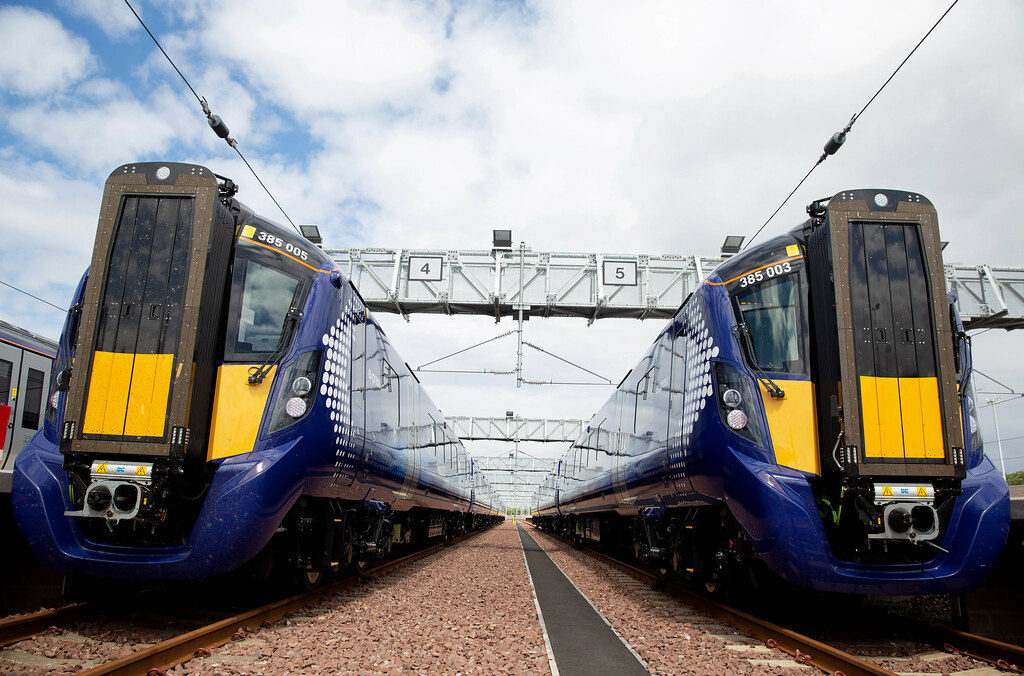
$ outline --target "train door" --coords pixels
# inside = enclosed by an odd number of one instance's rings
[[[860,388],[861,417],[864,433],[864,458],[893,462],[943,461],[946,455],[942,437],[942,420],[927,276],[916,224],[887,223],[853,223],[850,231],[851,249],[850,282],[854,329],[854,342]]]
[[[926,273],[916,224],[853,223],[851,229],[851,294],[857,366],[861,395],[865,457],[888,461],[941,460],[945,457],[936,362]]]
[[[125,198],[112,240],[98,315],[99,321],[81,432],[94,438],[117,439],[122,437],[159,439],[164,437],[167,407],[172,394],[172,364],[179,337],[189,265],[193,205],[190,199],[179,197],[131,196]]]
[[[15,406],[18,402],[18,391],[22,351],[12,346],[0,342],[0,455],[3,459],[5,467],[8,454],[14,447],[14,430],[16,421]]]
[[[44,404],[45,394],[48,390],[47,386],[51,361],[45,357],[26,351],[22,355],[22,362],[18,382],[17,397],[8,428],[13,444],[5,455],[1,470],[11,471],[18,451],[22,449],[43,424]]]

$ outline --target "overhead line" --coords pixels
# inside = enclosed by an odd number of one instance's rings
[[[131,4],[129,0],[123,0],[129,9],[166,59],[181,78],[202,108],[214,132],[228,144],[238,155],[267,194],[298,234],[302,237],[302,232],[297,226],[257,173],[238,147],[235,139],[229,136],[229,130],[220,117],[213,114],[205,98],[200,97],[185,75],[181,71]]]
[[[769,217],[747,241],[742,248],[747,248],[750,244],[770,222],[785,205],[811,174],[828,156],[835,154],[844,143],[847,134],[855,123],[871,104],[891,81],[911,57],[960,0],[954,0],[884,82],[857,113],[852,116],[847,124],[841,131],[834,134],[825,145],[822,154],[817,161]]]
[[[68,313],[68,308],[62,307],[59,306],[11,284],[0,280],[0,284],[26,295],[36,300],[46,304],[64,313]]]

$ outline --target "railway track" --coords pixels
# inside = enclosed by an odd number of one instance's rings
[[[92,667],[81,672],[89,676],[142,674],[157,675],[176,665],[197,657],[208,655],[210,651],[233,640],[240,640],[287,617],[303,607],[317,602],[356,584],[361,580],[386,574],[404,565],[428,556],[488,530],[484,528],[454,540],[448,544],[437,544],[399,558],[382,563],[367,570],[330,583],[314,591],[298,594],[251,609],[214,622],[144,648],[126,656]],[[40,612],[0,621],[0,646],[7,646],[48,631],[62,631],[64,627],[85,617],[92,608],[90,603],[80,603],[57,609]]]
[[[664,581],[661,577],[642,568],[564,538],[547,533],[578,550],[637,579],[655,585],[688,606],[698,609],[722,623],[763,642],[767,647],[780,650],[790,655],[798,663],[810,665],[830,674],[892,676],[895,672],[829,644],[754,615],[700,595],[678,584]],[[902,623],[904,627],[915,634],[921,642],[932,645],[950,655],[961,655],[990,664],[1004,672],[1024,672],[1024,648],[939,625],[910,620]]]

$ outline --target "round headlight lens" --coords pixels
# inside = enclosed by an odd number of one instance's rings
[[[725,405],[731,408],[735,408],[742,403],[742,396],[738,390],[729,388],[722,393],[722,400]]]
[[[285,405],[285,410],[288,415],[294,418],[299,418],[305,414],[307,407],[306,403],[301,397],[293,397],[288,400]]]
[[[304,376],[300,376],[293,381],[292,388],[294,393],[300,396],[304,396],[310,392],[312,388],[312,384],[309,378]]]
[[[739,430],[745,428],[747,424],[747,415],[742,410],[734,409],[727,414],[727,422],[730,427],[735,430]]]

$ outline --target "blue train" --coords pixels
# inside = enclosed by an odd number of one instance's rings
[[[43,428],[19,455],[14,469],[12,503],[17,523],[38,558],[58,570],[103,577],[164,579],[210,577],[248,565],[255,571],[284,570],[311,587],[335,570],[386,555],[393,545],[444,537],[498,520],[501,505],[405,362],[398,355],[350,282],[327,255],[309,241],[257,215],[235,199],[237,185],[201,166],[173,163],[137,163],[118,167],[106,181],[91,265],[78,287],[60,339]]]
[[[787,581],[813,589],[862,594],[918,594],[962,591],[978,581],[998,557],[1006,541],[1009,523],[1008,487],[984,453],[975,410],[969,342],[945,286],[936,210],[923,195],[895,190],[851,190],[811,204],[805,224],[726,260],[693,292],[537,491],[531,517],[542,528],[631,550],[636,557],[675,572],[710,591],[721,591],[738,571],[757,559]]]

